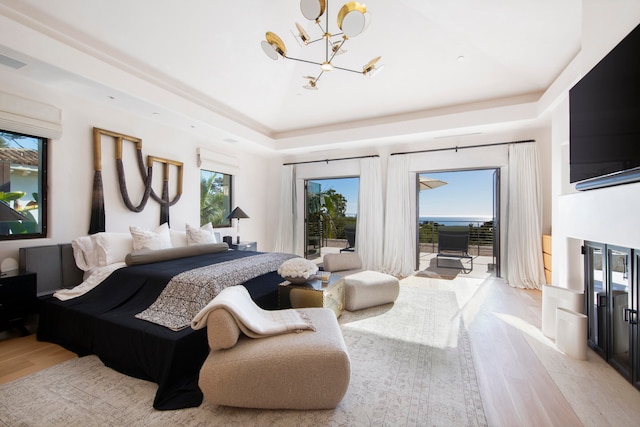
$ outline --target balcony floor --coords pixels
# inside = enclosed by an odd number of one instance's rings
[[[415,275],[426,277],[448,280],[453,280],[458,278],[479,279],[485,279],[491,276],[494,271],[493,257],[484,255],[473,256],[473,268],[471,268],[471,260],[467,259],[447,258],[441,258],[439,262],[439,267],[437,266],[436,253],[430,252],[421,252],[419,256],[419,269]],[[320,256],[312,260],[317,264],[321,264],[323,255],[334,253],[339,253],[347,244],[334,245],[332,246],[323,246],[320,251]]]

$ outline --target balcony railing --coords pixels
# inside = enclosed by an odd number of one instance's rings
[[[470,232],[470,237],[469,254],[473,256],[488,256],[490,257],[494,255],[493,248],[493,221],[447,221],[446,226],[468,227]],[[423,222],[420,226],[420,245],[419,252],[424,253],[437,253],[438,249],[438,228],[446,225],[430,222]],[[343,248],[347,247],[347,240],[339,238],[337,239],[330,239],[322,238],[322,246],[330,248]]]
[[[468,227],[470,233],[469,242],[469,255],[493,256],[493,239],[494,232],[493,221],[447,221],[446,227],[454,226],[463,229]],[[438,231],[440,227],[444,227],[445,225],[430,221],[425,221],[420,224],[419,233],[420,252],[437,253],[438,249]]]

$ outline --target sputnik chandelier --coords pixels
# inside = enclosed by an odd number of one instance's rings
[[[270,31],[266,33],[266,39],[261,42],[263,50],[271,59],[276,60],[281,56],[286,59],[313,64],[320,66],[320,73],[316,76],[302,76],[309,82],[302,87],[312,90],[317,90],[317,83],[324,73],[336,69],[360,74],[371,77],[383,66],[375,67],[381,56],[376,57],[363,66],[361,71],[337,66],[332,62],[335,56],[344,53],[343,47],[347,40],[360,34],[367,28],[371,17],[367,11],[365,5],[357,2],[347,2],[340,9],[337,16],[337,25],[340,32],[334,34],[330,33],[328,4],[327,0],[300,0],[300,8],[303,16],[310,21],[315,21],[321,35],[316,39],[312,39],[302,26],[296,22],[296,32],[292,32],[301,45],[305,46],[324,41],[325,51],[323,60],[315,61],[287,56],[285,44],[279,36]],[[321,19],[324,15],[325,19],[324,26]]]

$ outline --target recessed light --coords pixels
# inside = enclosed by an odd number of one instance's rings
[[[461,55],[457,57],[457,61],[460,62],[464,62],[465,58],[465,57]]]

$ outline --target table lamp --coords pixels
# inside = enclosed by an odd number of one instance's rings
[[[231,219],[235,218],[238,220],[237,223],[237,244],[241,243],[240,242],[239,227],[239,220],[242,218],[249,218],[249,217],[241,208],[237,207],[227,216],[227,219]]]

